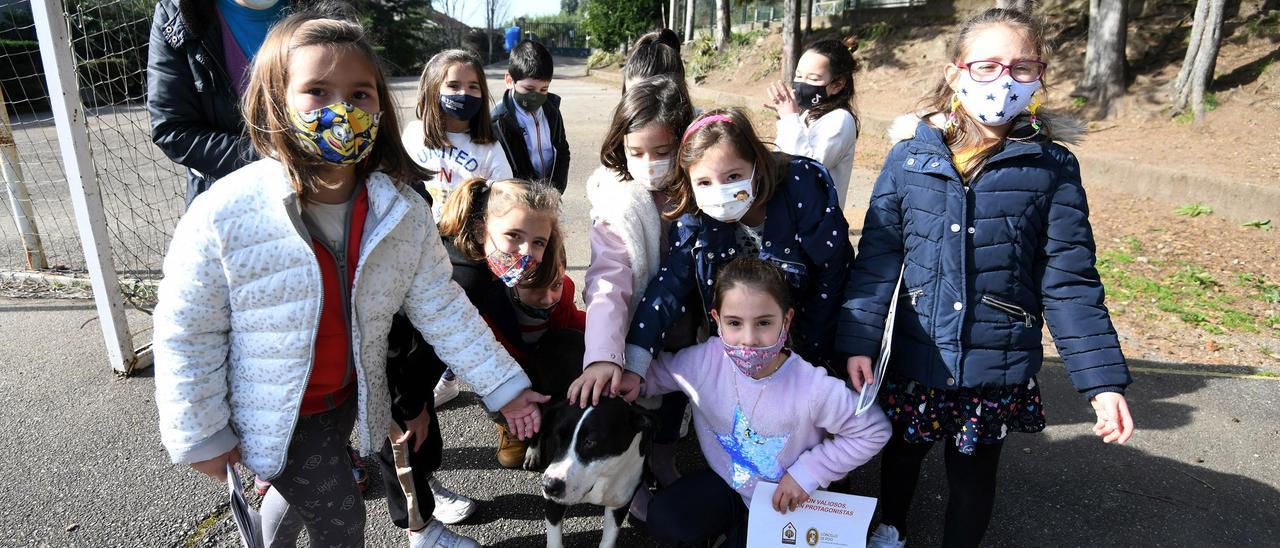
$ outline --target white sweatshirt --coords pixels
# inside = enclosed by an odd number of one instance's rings
[[[424,144],[424,125],[419,119],[408,123],[402,133],[402,141],[406,150],[414,161],[421,166],[436,173],[435,177],[427,181],[425,186],[432,198],[432,215],[438,221],[443,210],[443,206],[451,191],[471,177],[483,177],[490,180],[508,179],[513,176],[501,144],[496,141],[486,144],[474,144],[467,132],[448,132],[448,139],[451,145],[443,149],[429,149]]]
[[[839,202],[843,207],[852,175],[857,131],[857,123],[851,113],[844,109],[836,109],[822,116],[809,125],[804,122],[805,112],[780,117],[777,124],[776,146],[785,153],[812,158],[823,164],[828,170],[837,189]]]

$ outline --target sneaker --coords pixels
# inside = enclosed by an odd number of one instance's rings
[[[867,544],[867,548],[904,548],[906,543],[904,538],[900,535],[896,527],[881,523],[871,534]]]
[[[429,485],[434,501],[433,517],[444,524],[456,524],[468,518],[475,512],[477,506],[474,500],[467,497],[453,492],[442,485],[438,480],[433,477],[429,481]]]
[[[259,477],[255,476],[254,481],[254,487],[255,493],[259,496],[265,496],[270,487],[270,482],[264,480]]]
[[[525,460],[526,450],[526,446],[525,442],[516,437],[505,425],[497,425],[499,436],[498,445],[496,455],[500,465],[505,468],[510,469],[519,469],[523,467]]]
[[[449,379],[442,377],[433,389],[435,407],[437,408],[452,400],[458,396],[460,392],[460,382],[457,378]]]
[[[450,531],[440,521],[433,520],[420,532],[408,532],[410,548],[479,548],[480,544],[475,540]]]
[[[352,472],[353,478],[357,484],[358,489],[361,494],[365,494],[368,488],[367,483],[368,476],[363,459],[359,455],[352,446],[346,446],[351,460],[352,466]]]

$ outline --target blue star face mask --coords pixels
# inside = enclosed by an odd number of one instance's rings
[[[1039,80],[1028,83],[1017,82],[1011,75],[1006,74],[990,82],[981,83],[974,81],[968,70],[961,72],[958,82],[960,86],[957,96],[966,111],[977,121],[988,126],[1001,126],[1009,123],[1026,109],[1031,102],[1033,94],[1040,89],[1041,84]]]

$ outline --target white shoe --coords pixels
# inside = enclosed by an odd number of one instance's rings
[[[432,516],[445,524],[456,524],[468,518],[475,512],[477,505],[473,500],[453,492],[445,487],[436,479],[432,478],[429,482],[435,505]]]
[[[410,548],[479,548],[480,544],[475,540],[458,534],[448,530],[441,522],[433,520],[428,526],[421,531],[408,533]]]
[[[436,408],[452,400],[458,396],[460,392],[460,382],[457,378],[451,379],[446,379],[442,377],[434,387],[434,404]]]
[[[895,527],[890,525],[880,524],[872,533],[867,544],[867,548],[904,548],[906,543]]]

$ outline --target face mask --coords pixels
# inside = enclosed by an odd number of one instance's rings
[[[694,186],[694,197],[699,208],[706,214],[714,219],[727,223],[738,221],[750,208],[754,200],[754,190],[752,184],[753,177],[743,180],[721,185]]]
[[[660,190],[666,183],[665,175],[669,173],[672,163],[672,159],[659,160],[650,162],[646,162],[641,159],[628,157],[626,161],[628,171],[634,180],[644,186],[647,190],[654,191]]]
[[[797,105],[801,109],[808,109],[817,106],[829,98],[826,85],[815,85],[802,82],[793,82],[791,84]]]
[[[486,257],[490,271],[508,288],[516,287],[525,273],[531,267],[532,257],[518,252],[512,253],[499,250],[495,250]]]
[[[1025,110],[1032,100],[1033,94],[1041,88],[1041,82],[1021,83],[1013,79],[1011,75],[1006,74],[990,82],[980,83],[974,81],[967,70],[962,70],[958,80],[960,88],[956,95],[966,111],[982,124],[989,126],[999,126],[1007,124]]]
[[[538,308],[523,302],[519,296],[517,288],[511,288],[510,293],[513,303],[520,312],[536,320],[545,320],[549,319],[553,311],[559,305],[559,300],[546,308]]]
[[[310,155],[325,162],[338,165],[352,165],[362,160],[371,152],[376,136],[381,113],[370,114],[346,102],[340,102],[307,112],[299,112],[290,107],[288,111],[297,142]]]
[[[534,91],[527,92],[523,93],[514,91],[513,88],[512,95],[517,105],[529,112],[534,112],[543,106],[547,99],[547,95]]]
[[[440,104],[443,111],[447,114],[456,119],[464,121],[468,121],[477,114],[482,106],[483,98],[465,94],[458,95],[440,95]]]
[[[787,338],[787,331],[784,323],[776,342],[771,345],[762,347],[742,346],[731,345],[721,338],[725,353],[733,364],[745,375],[753,377],[765,370],[781,352],[785,345]]]

